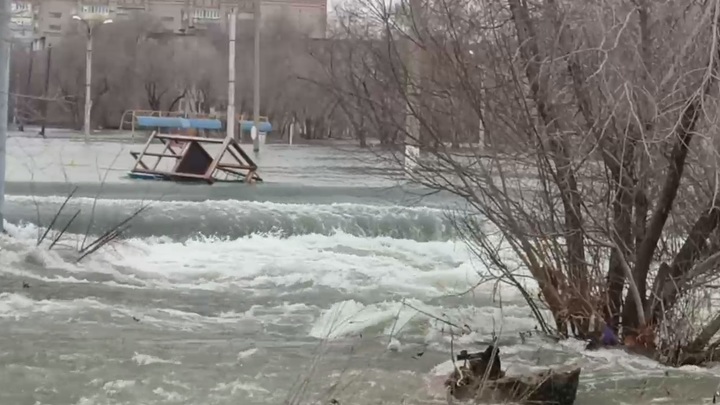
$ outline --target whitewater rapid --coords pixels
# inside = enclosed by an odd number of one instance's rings
[[[442,196],[419,201],[409,188],[376,183],[370,186],[353,182],[371,170],[351,171],[353,165],[327,151],[314,151],[322,158],[310,164],[318,177],[328,166],[336,167],[334,178],[307,185],[277,181],[255,187],[160,186],[156,188],[116,179],[101,187],[91,183],[78,167],[89,163],[77,145],[68,177],[81,179],[78,197],[71,200],[58,223],[63,224],[79,209],[82,213],[63,243],[48,251],[47,242],[37,246],[37,238],[64,200],[69,184],[27,182],[26,174],[15,175],[6,204],[7,234],[0,237],[0,404],[58,405],[282,404],[295,393],[303,399],[302,404],[327,404],[331,398],[344,405],[411,404],[446,404],[441,377],[451,370],[450,349],[480,350],[498,335],[504,367],[511,373],[537,369],[549,365],[579,365],[583,367],[578,405],[673,403],[677,404],[707,404],[720,378],[719,368],[670,370],[648,360],[613,351],[584,352],[582,341],[553,342],[537,336],[522,338],[537,325],[517,291],[493,279],[495,273],[478,260],[454,232],[446,210],[457,202]],[[149,201],[151,206],[120,239],[77,264],[75,251],[86,230],[97,236]],[[269,173],[291,172],[290,168],[269,167]],[[58,163],[48,157],[46,168]],[[49,153],[38,144],[37,153]],[[534,284],[523,279],[530,291]]]
[[[579,364],[584,366],[582,394],[595,404],[598,390],[614,389],[619,404],[624,394],[648,390],[646,379],[684,388],[686,379],[696,380],[712,392],[714,370],[673,370],[674,379],[666,377],[668,370],[649,361],[613,352],[584,353],[581,341],[558,344],[535,337],[523,341],[518,334],[534,330],[535,323],[519,296],[509,287],[482,281],[489,274],[462,243],[453,238],[440,209],[339,205],[316,206],[252,203],[225,215],[226,221],[240,224],[251,215],[268,218],[262,232],[249,231],[232,236],[205,236],[201,232],[176,232],[171,236],[155,236],[141,229],[78,264],[71,261],[72,246],[48,250],[35,244],[39,228],[29,221],[8,224],[9,236],[0,237],[0,319],[5,367],[0,375],[3,403],[132,404],[201,403],[200,397],[214,398],[210,403],[279,404],[296,388],[296,379],[311,374],[313,382],[306,398],[321,398],[338,380],[349,386],[331,395],[360,404],[395,403],[405,397],[420,403],[443,403],[438,378],[452,368],[447,359],[450,344],[472,348],[488,343],[494,334],[500,336],[504,361],[514,371],[533,370],[548,364]],[[384,236],[378,222],[358,220],[372,211],[385,211],[400,224],[426,218],[430,231],[407,230],[405,235]],[[153,223],[209,209],[210,202],[174,202],[164,208],[172,213],[147,218],[141,227],[153,228]],[[80,201],[77,206],[95,203],[101,211],[131,209],[134,201]],[[282,228],[285,222],[302,221],[304,216],[333,223],[333,227],[314,226]],[[462,337],[451,338],[446,321],[467,330]],[[9,197],[9,204],[27,204],[27,197]],[[35,200],[52,207],[60,201],[54,197]],[[218,208],[240,206],[237,201],[221,201]],[[276,221],[279,212],[292,219]],[[393,351],[386,349],[392,339]]]

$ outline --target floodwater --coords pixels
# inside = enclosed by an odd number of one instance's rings
[[[451,340],[455,349],[482,350],[494,333],[500,336],[502,361],[510,374],[547,365],[576,364],[583,366],[578,404],[708,404],[720,378],[720,369],[667,369],[645,359],[614,351],[582,352],[582,342],[553,343],[534,336],[521,341],[519,334],[536,328],[530,313],[512,289],[484,283],[467,292],[490,274],[457,238],[444,211],[458,202],[443,194],[421,198],[425,191],[406,184],[398,171],[376,162],[375,156],[346,147],[267,145],[257,158],[265,183],[254,185],[177,185],[124,178],[132,163],[128,152],[142,145],[17,137],[9,139],[6,217],[9,236],[0,236],[0,404],[136,405],[183,404],[328,404],[332,398],[341,404],[446,404],[437,376],[447,371]],[[120,238],[77,264],[77,246],[87,232],[90,240],[108,230],[146,203],[151,205]],[[73,186],[79,186],[54,228],[61,228],[77,210],[81,212],[59,244],[48,251],[49,239],[38,247],[36,241]],[[470,327],[471,333],[453,339],[441,320]]]

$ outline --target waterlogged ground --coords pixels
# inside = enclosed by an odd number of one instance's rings
[[[401,177],[377,178],[383,170],[355,153],[331,148],[270,146],[258,157],[267,183],[259,186],[178,186],[130,181],[121,177],[129,166],[128,144],[11,138],[9,148],[7,214],[9,236],[0,236],[0,404],[63,404],[74,405],[125,404],[281,404],[291,398],[302,404],[327,403],[333,398],[344,404],[445,404],[441,375],[449,371],[450,327],[435,318],[470,327],[472,332],[454,341],[454,348],[483,349],[494,331],[501,336],[501,356],[509,373],[531,370],[547,365],[576,364],[583,366],[579,404],[709,404],[720,378],[720,369],[666,369],[648,360],[613,351],[583,352],[581,342],[552,343],[537,337],[521,340],[518,333],[535,329],[528,310],[511,289],[484,284],[470,293],[464,293],[489,273],[456,238],[442,208],[456,203],[445,195],[417,202],[421,191],[402,184]],[[156,201],[120,241],[77,264],[72,235],[49,252],[46,244],[36,247],[37,235],[63,201],[71,183],[81,185],[60,224],[80,208],[82,218],[69,229],[78,239],[88,228],[97,235],[121,220],[145,202]]]

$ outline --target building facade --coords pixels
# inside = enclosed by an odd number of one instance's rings
[[[35,48],[41,48],[58,42],[64,34],[73,29],[78,22],[72,18],[75,14],[84,17],[110,18],[117,20],[136,17],[143,13],[156,17],[163,31],[181,34],[204,29],[211,25],[220,25],[227,28],[227,16],[233,7],[238,9],[241,14],[252,14],[254,7],[254,0],[14,0],[13,5],[13,32],[17,40],[21,38],[33,42]],[[275,21],[282,20],[305,32],[313,38],[325,38],[327,19],[327,0],[261,0],[262,27],[266,28]],[[251,19],[251,15],[245,15]]]
[[[34,36],[34,25],[33,27],[34,16],[33,5],[29,2],[11,2],[11,31],[14,39],[18,41],[32,43]]]

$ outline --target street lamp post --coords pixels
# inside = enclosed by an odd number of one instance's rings
[[[228,62],[229,66],[228,77],[228,101],[226,119],[226,136],[231,139],[236,139],[235,128],[237,123],[235,111],[235,55],[237,23],[237,10],[233,8],[229,17],[229,55]]]
[[[92,102],[91,90],[92,78],[92,64],[93,38],[95,25],[78,15],[74,15],[72,18],[85,24],[87,32],[86,49],[86,66],[85,89],[84,129],[84,133],[85,141],[88,142],[90,137]],[[109,18],[102,20],[101,24],[108,24],[114,21]]]
[[[253,152],[259,152],[260,148],[259,120],[260,108],[260,38],[261,16],[261,0],[255,0],[254,21],[254,79],[253,112],[253,120],[252,135],[254,135],[253,140]]]
[[[10,52],[11,30],[10,32],[11,14],[11,0],[0,0],[0,232],[4,232],[4,194],[5,188],[6,154],[9,90]]]

